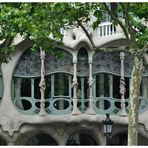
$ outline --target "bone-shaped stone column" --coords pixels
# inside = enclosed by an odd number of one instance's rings
[[[93,98],[94,100],[93,93],[93,88],[94,80],[92,76],[92,59],[94,52],[92,51],[90,52],[89,53],[89,62],[88,60],[89,66],[89,78],[88,82],[89,88],[89,107],[86,112],[88,114],[95,114],[93,107]]]
[[[77,59],[74,55],[73,57],[73,81],[72,85],[73,89],[73,108],[72,115],[76,115],[81,113],[77,107],[78,98],[77,95],[77,89],[78,85],[77,78]]]
[[[39,85],[41,94],[40,105],[40,109],[39,114],[40,116],[44,116],[48,114],[47,113],[45,110],[45,91],[46,87],[44,75],[45,75],[44,63],[45,57],[45,50],[44,52],[41,48],[40,50],[40,54],[41,64],[41,77],[40,84]]]

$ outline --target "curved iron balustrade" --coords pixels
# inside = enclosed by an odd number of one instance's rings
[[[68,97],[62,96],[57,96],[59,97],[55,97],[47,99],[46,98],[46,103],[49,103],[49,105],[45,105],[45,109],[47,113],[54,115],[58,115],[69,114],[72,112],[72,99]],[[115,98],[103,97],[98,97],[94,99],[94,110],[96,113],[97,114],[107,114],[107,113],[111,114],[115,114],[119,112],[121,110],[120,105],[120,99]],[[37,107],[36,103],[40,103],[40,100],[38,99],[26,97],[19,97],[21,98],[17,98],[13,99],[13,103],[15,104],[17,110],[23,114],[30,115],[37,114],[39,111],[40,110],[39,105]],[[147,110],[148,102],[148,98],[140,97],[139,98],[140,103],[139,108],[139,112],[140,114]],[[88,107],[88,103],[89,99],[84,99],[86,100],[78,100],[78,106],[79,110],[84,114]],[[21,109],[22,108],[17,107],[17,101],[23,101],[21,100],[25,100],[29,102],[30,102],[31,105],[29,109],[25,110]],[[66,104],[63,109],[62,107],[61,109],[55,107],[58,105],[57,101],[65,101]],[[130,105],[129,104],[130,99],[128,98],[129,99],[125,99],[126,105],[126,110],[128,113]],[[99,103],[97,103],[103,101],[105,105],[103,107],[99,107]]]

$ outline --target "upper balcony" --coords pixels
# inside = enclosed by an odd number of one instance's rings
[[[113,23],[109,22],[104,22],[100,24],[99,25],[94,31],[93,28],[92,29],[91,25],[85,25],[85,26],[88,31],[88,32],[94,43],[97,48],[111,48],[109,47],[118,48],[124,48],[128,46],[125,36],[120,26],[119,25],[115,26]],[[63,35],[64,36],[63,41],[66,48],[69,49],[69,48],[75,50],[79,48],[80,44],[84,44],[83,45],[88,47],[88,48],[93,50],[93,48],[88,38],[84,32],[81,28],[74,27],[66,30],[61,29],[61,32]]]

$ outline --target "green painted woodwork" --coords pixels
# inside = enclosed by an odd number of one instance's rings
[[[36,77],[30,77],[32,78],[26,77],[18,77],[16,81],[14,78],[16,77],[13,77],[12,82],[12,93],[13,101],[18,111],[19,111],[24,114],[30,115],[39,113],[40,107],[40,98],[36,99],[35,96],[35,81]],[[73,99],[72,92],[72,75],[68,73],[63,72],[61,73],[66,74],[66,80],[68,80],[68,84],[67,91],[68,91],[67,96],[61,95],[55,95],[55,75],[58,72],[55,72],[49,75],[51,81],[47,82],[50,83],[48,88],[49,90],[50,88],[51,92],[50,98],[46,98],[45,101],[45,109],[49,114],[55,115],[59,115],[68,114],[72,112],[73,104],[72,97]],[[96,88],[97,90],[96,81],[96,75],[98,75],[102,73],[103,72],[98,72],[100,73],[93,74],[94,83],[93,87],[94,105],[94,111],[98,114],[103,114],[107,113],[111,114],[115,114],[121,109],[120,106],[120,98],[113,98],[113,75],[109,73],[106,72],[106,77],[108,80],[107,84],[109,88],[108,96],[96,96]],[[78,87],[80,89],[78,102],[78,106],[79,110],[84,114],[88,107],[89,98],[88,97],[88,89],[86,85],[88,86],[87,77],[80,75],[82,76],[78,76],[79,82],[80,83]],[[30,79],[31,84],[31,97],[22,97],[21,94],[21,84],[22,80],[27,78]],[[148,97],[143,95],[138,99],[140,100],[139,113],[140,113],[144,112],[147,108],[148,104]],[[125,98],[127,112],[128,112],[129,106],[129,98],[127,98],[126,100]],[[2,79],[0,76],[0,94],[2,97]],[[24,105],[27,101],[28,105],[30,108],[25,109]],[[65,85],[60,83],[62,88]],[[60,108],[59,104],[63,105]],[[101,82],[97,84],[101,85]],[[129,80],[130,82],[130,77]],[[64,83],[66,82],[61,82]],[[103,86],[104,88],[104,83]]]

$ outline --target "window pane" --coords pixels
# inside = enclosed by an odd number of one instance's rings
[[[36,99],[40,99],[41,97],[39,84],[40,82],[40,76],[39,78],[35,78],[34,83],[34,96]]]
[[[89,70],[88,59],[88,54],[85,48],[81,48],[78,53],[78,59],[77,70],[78,74],[84,75],[88,75]]]
[[[84,80],[84,99],[88,99],[89,97],[89,87],[88,84],[89,86],[88,81],[88,77],[85,77]]]
[[[46,86],[45,95],[45,99],[47,99],[51,97],[51,76],[46,76],[45,79]]]
[[[116,98],[120,99],[121,98],[120,91],[120,76],[113,76],[113,97]]]
[[[141,89],[141,95],[147,98],[148,98],[148,77],[144,77],[142,78]]]
[[[129,78],[125,78],[125,82],[126,86],[125,84],[126,91],[125,94],[125,98],[129,98]]]
[[[109,97],[109,81],[110,83],[109,79],[109,75],[107,74],[102,74],[104,73],[100,74],[97,74],[96,77],[96,97],[104,96],[105,97]]]
[[[51,76],[45,76],[46,89],[45,90],[45,99],[47,99],[51,97]],[[35,82],[34,87],[34,95],[36,99],[40,99],[41,98],[40,87],[39,88],[40,79],[42,78],[38,77],[40,78],[35,78],[34,84]]]
[[[14,98],[25,97],[31,97],[31,79],[25,78],[14,78],[13,81],[13,90],[12,94]]]
[[[31,79],[24,78],[22,79],[21,80],[21,97],[31,97]]]
[[[54,77],[54,87],[55,95],[57,96],[61,95],[68,96],[69,94],[69,82],[68,75],[67,74],[59,73],[57,74],[55,74]]]

